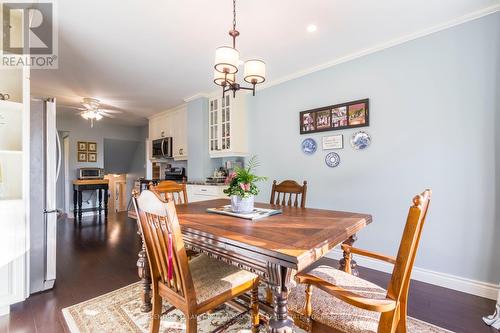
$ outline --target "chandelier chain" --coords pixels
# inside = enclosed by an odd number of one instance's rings
[[[236,30],[236,0],[233,0],[233,30]]]

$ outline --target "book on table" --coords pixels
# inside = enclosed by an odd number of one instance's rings
[[[282,209],[273,209],[261,208],[255,207],[253,211],[249,213],[236,213],[231,210],[231,205],[225,205],[225,206],[214,208],[208,208],[206,212],[213,213],[231,216],[240,218],[252,220],[256,220],[274,215],[282,213]]]

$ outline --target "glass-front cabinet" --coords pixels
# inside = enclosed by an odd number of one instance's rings
[[[247,156],[247,142],[246,115],[245,100],[246,96],[242,94],[234,98],[229,93],[223,97],[220,96],[209,100],[209,151],[211,157]]]

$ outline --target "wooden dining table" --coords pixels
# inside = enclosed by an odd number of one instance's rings
[[[177,205],[176,208],[186,248],[199,252],[256,274],[269,285],[274,295],[274,313],[269,322],[268,332],[292,332],[293,320],[288,314],[287,305],[288,289],[292,271],[300,271],[318,260],[336,246],[345,242],[350,244],[354,242],[356,233],[373,221],[371,215],[351,212],[292,207],[281,207],[258,202],[255,207],[281,209],[283,213],[256,220],[250,220],[206,212],[208,208],[221,207],[230,203],[228,199],[217,199],[186,204]],[[139,274],[143,282],[143,311],[151,310],[149,270],[144,246],[138,259]],[[133,218],[137,215],[131,211],[128,215]]]

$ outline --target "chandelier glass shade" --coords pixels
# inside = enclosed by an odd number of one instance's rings
[[[244,63],[244,80],[249,83],[254,84],[259,84],[265,81],[265,74],[266,66],[264,61],[256,59],[248,60]]]
[[[223,46],[216,49],[215,60],[215,70],[221,73],[234,74],[238,71],[239,57],[239,51],[231,47],[227,46]]]
[[[238,30],[236,30],[236,0],[233,0],[233,26],[229,33],[232,38],[232,47],[228,46],[224,46],[217,48],[215,53],[214,76],[214,83],[222,87],[223,89],[223,98],[226,92],[231,91],[233,92],[233,97],[235,97],[236,91],[243,89],[252,91],[253,95],[255,95],[255,85],[263,83],[266,79],[266,65],[264,61],[256,59],[247,60],[244,64],[244,74],[243,78],[245,82],[250,83],[252,87],[244,87],[236,82],[236,75],[240,61],[240,57],[239,52],[236,48],[236,39],[240,34]]]

